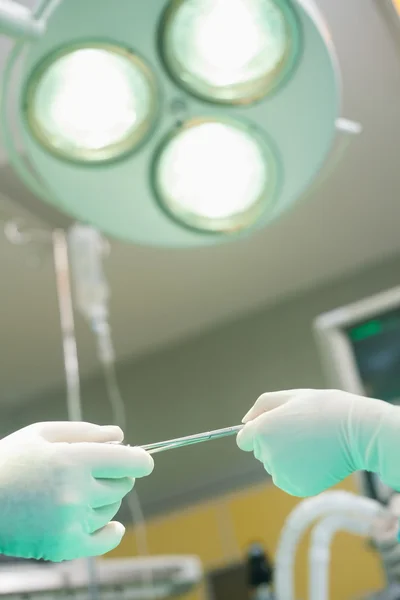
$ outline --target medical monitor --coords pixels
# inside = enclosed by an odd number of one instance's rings
[[[400,405],[400,286],[322,315],[316,319],[315,328],[317,338],[331,387],[374,398]],[[369,473],[361,473],[359,479],[362,492],[366,495],[386,503],[394,491],[384,485],[377,476]]]

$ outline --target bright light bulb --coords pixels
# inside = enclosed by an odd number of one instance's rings
[[[33,76],[28,98],[28,121],[39,140],[52,150],[62,154],[67,158],[89,161],[95,161],[113,158],[135,147],[143,139],[154,119],[155,106],[154,89],[151,74],[137,57],[118,48],[84,47],[67,52],[53,60],[43,69],[38,77]]]
[[[254,223],[272,198],[271,190],[275,182],[275,164],[266,151],[266,147],[242,125],[218,121],[204,121],[185,126],[165,145],[159,156],[155,170],[157,191],[161,202],[168,212],[187,225],[201,230],[218,231],[231,231],[248,227]]]
[[[187,0],[173,5],[165,21],[163,33],[163,48],[166,62],[172,74],[195,93],[216,100],[234,102],[254,100],[268,93],[285,71],[292,53],[293,16],[287,6],[284,10],[276,0]]]

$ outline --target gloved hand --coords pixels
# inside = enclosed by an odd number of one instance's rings
[[[381,401],[361,397],[340,391],[294,390],[262,395],[242,421],[247,424],[238,436],[237,443],[242,450],[252,452],[271,475],[275,484],[289,494],[300,497],[316,495],[341,481],[356,470],[365,470],[378,473],[383,481],[393,489],[400,490],[400,408]]]
[[[124,534],[124,526],[117,522],[110,522],[119,509],[123,498],[133,487],[135,478],[150,474],[153,468],[153,461],[150,455],[139,448],[133,448],[121,445],[123,433],[117,426],[102,427],[86,423],[52,423],[48,422],[27,427],[0,441],[0,553],[25,558],[45,559],[55,562],[105,554],[117,546]]]

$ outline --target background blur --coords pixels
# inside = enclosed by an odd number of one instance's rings
[[[199,250],[155,250],[112,243],[107,272],[112,291],[111,320],[118,359],[118,375],[127,409],[126,443],[140,444],[239,423],[260,393],[280,389],[325,387],[326,382],[312,331],[312,322],[319,314],[400,284],[400,202],[399,142],[400,138],[400,59],[398,37],[384,10],[384,3],[373,0],[318,0],[332,30],[343,72],[346,115],[363,123],[364,130],[333,175],[278,222],[248,240],[231,245]],[[155,456],[156,467],[153,476],[136,484],[148,524],[149,552],[198,554],[209,571],[236,562],[253,541],[261,541],[273,556],[282,525],[297,501],[275,489],[255,459],[238,451],[233,438]],[[1,310],[0,321],[2,356],[0,363],[0,433],[4,435],[35,421],[67,419],[61,340],[51,252],[34,244],[15,248],[0,235]],[[379,562],[364,540],[340,534],[334,544],[331,583],[332,598],[345,600],[383,585]],[[83,375],[83,408],[85,420],[105,424],[111,420],[111,412],[97,367],[93,340],[84,322],[77,316],[79,356]],[[39,215],[31,224],[47,222],[48,213],[24,190],[4,160],[0,167],[0,191],[16,201],[4,204],[4,214],[18,215],[21,206]],[[300,547],[297,566],[298,599],[306,597],[306,540]],[[135,554],[134,536],[129,532],[115,556]],[[0,38],[0,65],[9,48],[7,41]],[[355,490],[353,480],[344,487]],[[39,266],[30,263],[39,256]]]

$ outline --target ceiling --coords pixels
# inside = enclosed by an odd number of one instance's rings
[[[353,141],[337,169],[288,214],[272,226],[250,239],[226,246],[197,250],[160,250],[113,243],[107,265],[112,292],[112,322],[118,357],[124,359],[150,352],[159,347],[195,334],[220,322],[276,301],[290,294],[310,288],[400,252],[400,173],[399,162],[400,118],[400,47],[383,9],[384,0],[318,0],[328,21],[339,56],[344,78],[344,116],[362,122],[364,133]],[[0,235],[0,268],[2,287],[0,319],[0,330],[4,349],[0,366],[0,402],[4,405],[24,401],[63,383],[63,368],[53,267],[50,243],[42,241],[15,247]],[[27,225],[44,227],[46,220],[63,224],[63,219],[49,211],[27,192],[7,165],[4,153],[0,153],[0,191],[13,201],[0,204],[0,215],[21,215],[21,205],[39,215],[39,223],[29,217]],[[78,319],[79,353],[83,375],[91,373],[96,367],[93,344],[85,324]],[[0,70],[4,64],[8,48],[7,41],[0,38]]]

